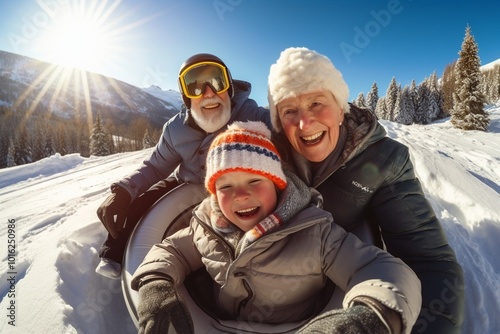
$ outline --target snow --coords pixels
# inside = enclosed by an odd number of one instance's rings
[[[153,85],[151,85],[151,86],[147,88],[143,88],[144,91],[155,97],[156,97],[161,100],[167,102],[171,105],[175,107],[175,110],[181,110],[182,105],[183,101],[179,92],[177,91],[171,90],[163,91],[160,87]]]
[[[482,71],[490,70],[494,68],[495,66],[500,65],[500,59],[498,59],[496,60],[491,62],[487,64],[481,66],[480,69]]]
[[[94,272],[98,259],[97,253],[105,237],[105,231],[95,214],[97,208],[107,195],[110,183],[127,174],[140,165],[151,149],[96,158],[83,158],[76,154],[62,156],[56,155],[31,164],[0,170],[0,207],[3,222],[0,227],[0,245],[2,252],[0,289],[1,303],[0,333],[136,333],[124,302],[119,281],[103,278]],[[498,258],[500,250],[500,106],[488,107],[492,123],[488,132],[454,130],[448,119],[433,124],[405,126],[382,120],[389,136],[409,146],[417,174],[431,203],[443,225],[449,240],[465,272],[466,286],[466,306],[463,333],[498,333],[500,328],[500,262]],[[15,316],[15,327],[9,324],[9,315]],[[13,244],[16,251],[14,256],[7,251]]]

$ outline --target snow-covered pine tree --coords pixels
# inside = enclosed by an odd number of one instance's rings
[[[430,106],[430,91],[428,85],[428,80],[427,78],[419,84],[417,91],[417,107],[415,113],[414,122],[418,124],[428,124],[428,114]]]
[[[388,88],[386,92],[385,100],[387,113],[387,118],[384,118],[393,121],[394,119],[394,111],[398,93],[399,88],[396,82],[396,81],[395,77],[392,77],[391,81]]]
[[[107,133],[104,125],[102,119],[98,113],[96,119],[96,120],[93,126],[92,132],[90,136],[90,155],[101,156],[105,156],[110,154],[110,148],[109,137]]]
[[[410,92],[410,88],[406,85],[401,91],[397,102],[395,107],[400,110],[395,122],[406,125],[409,125],[413,123],[414,114],[415,112],[413,103],[411,99]]]
[[[398,119],[400,118],[400,114],[402,110],[403,106],[402,105],[401,89],[399,89],[397,93],[396,104],[395,102],[394,110],[393,114],[391,118],[391,121],[398,122],[399,124]]]
[[[361,108],[366,108],[366,103],[365,98],[363,92],[360,92],[354,102],[355,105]]]
[[[379,120],[387,120],[388,118],[388,114],[386,104],[386,97],[384,96],[378,99],[377,105],[375,110],[375,114]]]
[[[378,93],[378,88],[376,83],[375,81],[372,85],[371,90],[367,93],[366,100],[366,106],[372,110],[372,112],[375,112],[377,104],[379,98]]]
[[[443,99],[442,114],[440,118],[449,117],[450,113],[453,108],[453,93],[455,89],[455,73],[454,69],[457,62],[453,62],[452,64],[448,64],[445,69],[442,76],[441,80],[442,94]]]
[[[483,83],[484,81],[483,88],[485,93],[486,99],[486,103],[491,104],[495,103],[498,99],[498,73],[495,68],[491,71],[489,71],[488,75],[483,75]]]
[[[459,53],[459,58],[455,67],[456,85],[454,93],[454,106],[451,112],[451,122],[454,127],[465,130],[478,130],[487,131],[489,124],[489,116],[484,110],[485,98],[480,89],[480,62],[478,54],[478,47],[473,36],[471,34],[471,27],[467,26],[465,35],[462,47]]]
[[[499,102],[500,98],[500,65],[496,65],[493,70],[492,79],[491,84],[490,82],[491,87],[490,94],[491,99],[491,103],[495,103]]]
[[[409,93],[410,99],[413,105],[414,115],[414,119],[418,106],[418,87],[416,84],[415,80],[412,80],[411,85],[410,83]]]
[[[428,83],[427,85],[429,89],[429,109],[427,115],[427,123],[430,123],[434,121],[439,118],[442,113],[442,95],[441,90],[439,86],[436,72],[434,71],[428,79],[427,78]]]

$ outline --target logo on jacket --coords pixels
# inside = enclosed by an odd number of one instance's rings
[[[360,183],[354,180],[352,181],[352,185],[353,185],[358,188],[368,193],[373,193],[373,189],[372,191],[369,187],[364,186]]]

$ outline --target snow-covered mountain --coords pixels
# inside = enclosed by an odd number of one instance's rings
[[[180,110],[179,100],[181,95],[176,99],[173,91],[160,96],[161,90],[151,94],[151,89],[144,90],[121,81],[98,74],[59,66],[16,54],[0,51],[0,105],[9,106],[15,106],[16,112],[31,112],[50,113],[61,117],[86,119],[89,109],[94,115],[99,112],[116,124],[127,123],[132,119],[145,118],[160,127],[171,117]]]
[[[159,99],[168,103],[176,108],[176,110],[180,110],[182,106],[183,102],[183,101],[179,92],[174,90],[169,90],[163,91],[160,87],[153,85],[147,88],[143,88],[143,90]]]
[[[0,238],[3,255],[0,264],[0,307],[3,311],[0,321],[0,333],[72,333],[86,334],[133,333],[137,332],[126,308],[119,280],[110,280],[97,275],[94,270],[98,262],[97,253],[105,238],[106,232],[96,215],[96,209],[109,193],[109,184],[137,168],[149,153],[150,149],[101,157],[84,158],[77,154],[55,155],[34,163],[0,170],[0,210],[3,222],[0,226]],[[486,108],[492,119],[488,132],[456,130],[447,119],[432,124],[407,126],[381,120],[389,136],[408,145],[417,174],[429,199],[464,270],[466,301],[462,333],[500,333],[500,243],[500,106]],[[12,242],[15,247],[15,255],[7,253]],[[444,301],[436,300],[437,306]],[[14,320],[15,327],[8,322]]]
[[[500,66],[500,59],[498,59],[496,60],[491,62],[487,64],[481,66],[480,69],[482,71],[490,70],[494,68],[496,66]]]

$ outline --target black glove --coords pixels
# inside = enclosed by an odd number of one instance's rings
[[[388,334],[389,331],[382,321],[372,309],[365,305],[359,304],[347,309],[335,309],[324,313],[311,320],[298,331],[297,334],[313,333],[338,334]]]
[[[123,229],[128,212],[131,197],[129,193],[121,187],[116,186],[112,188],[112,193],[100,206],[97,210],[97,215],[107,230],[115,240],[118,236],[119,232]],[[116,215],[116,221],[114,220]]]
[[[194,333],[193,323],[187,307],[183,303],[179,301],[175,288],[172,282],[164,279],[158,279],[148,282],[139,288],[139,301],[138,310],[139,334],[167,334],[171,323],[178,334],[189,334]]]

